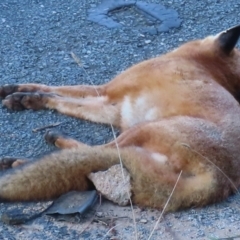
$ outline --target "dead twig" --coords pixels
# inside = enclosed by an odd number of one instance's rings
[[[50,128],[58,126],[61,124],[62,124],[62,122],[59,122],[51,124],[45,126],[33,129],[32,128],[32,132],[34,132],[34,133],[39,131],[44,130],[48,128]]]
[[[71,54],[71,56],[77,64],[78,66],[82,68],[83,66],[79,57],[77,56],[76,55],[74,52],[69,53]]]
[[[209,238],[212,240],[233,240],[239,238],[240,238],[240,235],[236,235],[238,236],[224,238]]]
[[[70,52],[71,56],[78,65],[78,66],[82,68],[84,72],[91,84],[95,89],[96,92],[99,97],[100,95],[98,91],[94,85],[93,82],[90,77],[86,70],[84,68],[80,58],[73,52]],[[116,135],[112,124],[110,124],[113,135],[119,158],[120,165],[121,165],[123,181],[125,180],[125,178],[123,170],[123,165],[121,156],[119,147],[116,139]],[[133,219],[135,231],[135,239],[138,240],[138,235],[136,219],[132,201],[130,194],[128,192],[128,197],[129,199],[132,212]]]

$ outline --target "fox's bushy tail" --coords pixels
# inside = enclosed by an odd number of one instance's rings
[[[0,197],[1,201],[20,201],[43,200],[50,199],[58,196],[71,190],[86,190],[89,186],[89,180],[87,179],[87,175],[92,172],[104,170],[120,162],[119,161],[118,153],[116,149],[99,149],[96,147],[85,147],[87,148],[73,149],[69,149],[56,152],[46,156],[40,159],[34,160],[19,167],[6,171],[0,178]]]

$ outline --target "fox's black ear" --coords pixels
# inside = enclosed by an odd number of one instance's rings
[[[233,50],[237,43],[240,36],[240,25],[235,26],[219,34],[218,38],[217,39],[219,45],[222,51],[228,54]]]

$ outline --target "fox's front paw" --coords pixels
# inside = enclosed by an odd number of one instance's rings
[[[18,91],[18,85],[12,84],[8,84],[10,85],[6,85],[0,86],[0,98],[2,98],[2,99],[6,97],[11,94],[13,94],[13,93]]]
[[[22,158],[16,157],[2,157],[4,158],[0,158],[0,171],[3,170],[5,170],[11,168],[16,167],[23,164],[28,161],[30,160]]]
[[[22,93],[18,92],[7,96],[2,102],[3,102],[3,106],[7,107],[8,109],[20,111],[20,110],[29,109],[37,110],[44,109],[47,101],[47,99],[49,96],[49,94],[41,93],[35,92],[37,93]]]

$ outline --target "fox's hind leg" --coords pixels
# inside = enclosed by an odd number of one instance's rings
[[[87,147],[88,145],[69,137],[62,134],[58,132],[52,131],[47,131],[44,137],[46,141],[47,142],[61,149],[67,149],[74,148]],[[3,171],[12,168],[14,168],[29,162],[33,160],[32,159],[21,157],[12,157],[6,156],[8,157],[4,157],[0,158],[0,171]]]
[[[222,199],[227,196],[231,191],[230,183],[216,172],[215,168],[202,156],[211,156],[211,161],[215,161],[218,165],[218,160],[227,158],[228,154],[221,146],[221,136],[215,126],[203,120],[183,117],[180,117],[158,122],[150,122],[132,128],[125,131],[116,139],[119,149],[114,148],[114,142],[104,146],[86,147],[67,149],[48,155],[38,160],[25,165],[21,168],[17,168],[7,171],[0,178],[0,200],[10,201],[37,200],[50,199],[72,190],[86,190],[90,187],[87,177],[89,173],[106,170],[112,166],[117,164],[121,161],[123,165],[130,173],[133,196],[133,203],[143,206],[162,208],[166,202],[181,173],[180,179],[171,201],[168,206],[168,210],[175,210],[181,207],[199,206]],[[195,153],[199,151],[202,155]],[[220,191],[224,188],[224,192]]]
[[[108,147],[113,148],[120,147],[118,148],[133,146],[142,146],[142,145],[145,140],[145,134],[141,134],[142,130],[141,126],[145,126],[147,124],[143,123],[142,124],[138,124],[137,126],[129,128],[122,133],[115,139],[110,142],[109,143],[100,145],[102,147]],[[46,141],[47,142],[61,149],[66,149],[83,147],[87,147],[89,145],[82,143],[82,142],[78,140],[55,131],[47,131],[44,137]]]
[[[61,149],[79,148],[80,147],[86,147],[89,146],[73,138],[67,136],[58,132],[54,131],[47,131],[44,137],[46,141],[47,142]]]

